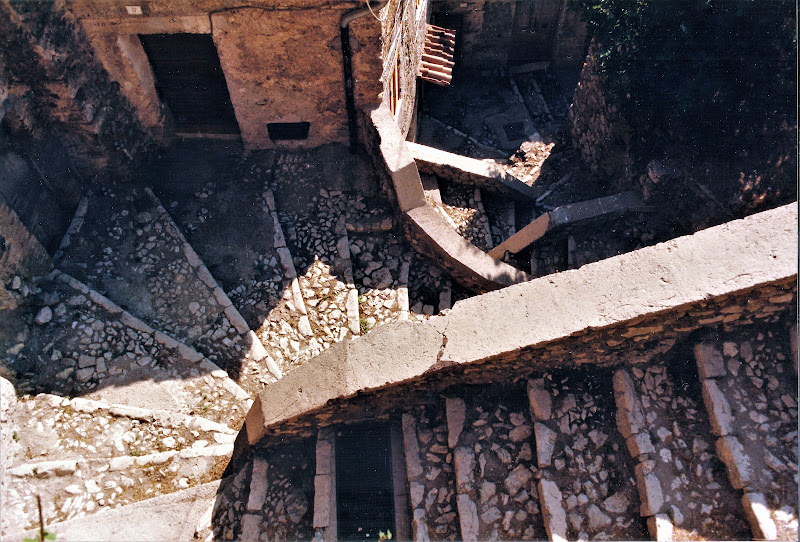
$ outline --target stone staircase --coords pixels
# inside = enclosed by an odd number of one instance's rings
[[[199,186],[187,199],[163,190],[169,212],[152,190],[133,185],[101,186],[84,197],[54,259],[57,270],[37,281],[31,307],[37,316],[15,361],[17,389],[30,393],[12,402],[14,395],[8,388],[2,441],[13,443],[4,454],[4,515],[3,534],[13,535],[36,526],[35,494],[42,497],[45,524],[67,527],[86,515],[139,506],[137,502],[189,491],[219,477],[230,456],[233,439],[256,393],[288,371],[342,339],[365,333],[381,323],[427,315],[410,313],[409,278],[412,268],[425,275],[431,264],[418,259],[396,231],[390,209],[383,199],[321,188],[306,213],[281,211],[275,195],[294,174],[301,180],[315,175],[303,169],[314,157],[289,153],[255,165],[236,195],[250,190],[257,196],[249,211],[238,214],[224,183]],[[256,230],[265,234],[238,242],[239,232]]]
[[[395,500],[407,513],[413,540],[642,540],[728,540],[749,539],[794,540],[798,537],[797,488],[797,387],[785,325],[781,323],[740,329],[718,337],[698,337],[642,364],[613,368],[589,367],[579,370],[546,370],[525,381],[487,386],[461,386],[394,413],[402,448],[402,468],[394,470]],[[212,529],[215,536],[255,537],[291,526],[297,534],[315,531],[319,540],[333,539],[336,521],[335,428],[320,429],[314,453],[311,438],[294,444],[300,462],[311,461],[316,453],[316,471],[294,472],[296,485],[315,501],[312,515],[274,523],[274,502],[265,497],[261,484],[272,485],[269,454],[278,454],[282,447],[262,449],[230,479],[223,480],[225,498],[218,504]]]
[[[325,182],[311,155],[281,154],[244,184],[256,196],[251,213],[232,213],[219,185],[200,186],[195,207],[167,196],[169,213],[152,190],[122,185],[98,189],[83,200],[55,259],[58,270],[38,282],[38,313],[18,360],[19,374],[32,395],[13,401],[5,380],[2,431],[4,535],[36,527],[35,494],[42,495],[46,524],[65,531],[95,512],[110,518],[149,509],[142,503],[197,491],[221,475],[252,397],[279,377],[336,343],[395,320],[424,319],[469,295],[407,245],[382,197],[315,186],[304,209],[292,208],[286,183]],[[701,343],[695,351],[700,378],[687,360],[659,359],[645,366],[544,373],[524,384],[460,389],[398,413],[414,539],[604,539],[677,538],[796,537],[797,440],[796,369],[791,366],[788,346],[758,333],[745,340],[734,338]],[[200,537],[304,539],[329,528],[321,503],[335,501],[335,486],[318,485],[319,476],[333,478],[321,458],[330,434],[316,443],[302,442],[263,451],[234,477],[224,479],[197,528]],[[443,212],[465,217],[477,239],[496,244],[513,233],[514,208],[488,197],[482,189],[457,187],[442,190]],[[213,233],[225,227],[228,237],[263,225],[263,238],[252,242],[234,271],[226,268],[239,242],[215,249]]]

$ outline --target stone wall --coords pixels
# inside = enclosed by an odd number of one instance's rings
[[[552,62],[555,67],[578,67],[584,62],[587,42],[587,27],[578,14],[571,10],[565,8],[560,11],[552,55]],[[568,5],[566,0],[564,0],[564,6]]]
[[[607,101],[603,78],[597,71],[594,53],[596,48],[591,45],[581,73],[580,79],[574,92],[569,114],[569,125],[573,143],[593,173],[611,178],[621,186],[629,183],[619,182],[634,176],[633,161],[629,151],[630,145],[631,129],[622,118],[617,106]]]
[[[467,70],[486,70],[506,66],[511,45],[512,29],[514,17],[515,0],[481,0],[466,2],[455,0],[433,1],[432,6],[433,13],[459,14],[463,16],[463,25],[459,39],[460,46],[460,57],[455,67]]]
[[[383,74],[383,93],[384,101],[388,96],[388,92],[391,75],[395,62],[400,61],[400,92],[401,102],[395,114],[399,128],[404,137],[407,135],[414,121],[417,92],[417,75],[424,45],[428,16],[428,3],[408,0],[402,0],[396,11],[392,30],[389,36],[384,33]]]
[[[318,426],[375,417],[453,385],[518,380],[545,369],[575,367],[586,364],[601,366],[644,363],[703,328],[731,329],[758,321],[794,320],[797,300],[797,206],[788,205],[651,247],[458,302],[451,311],[420,324],[401,322],[377,327],[366,336],[338,344],[269,387],[254,404],[245,422],[246,439],[237,440],[239,447],[295,435],[311,435]]]
[[[143,130],[136,114],[96,57],[75,17],[60,0],[50,0],[42,2],[25,2],[2,0],[0,4],[0,33],[6,37],[7,44],[0,53],[9,70],[15,93],[28,96],[33,102],[32,110],[41,116],[40,122],[53,132],[70,155],[73,164],[80,175],[86,177],[95,175],[108,166],[121,173],[131,161],[146,157],[152,145],[152,138]]]
[[[42,245],[27,229],[13,210],[0,199],[0,310],[12,309],[17,306],[23,284],[22,278],[27,278],[40,275],[48,270],[51,264],[50,256]]]

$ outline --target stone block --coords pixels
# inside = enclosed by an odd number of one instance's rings
[[[673,540],[673,525],[668,515],[664,514],[658,514],[647,518],[647,525],[648,531],[652,539],[658,542],[664,542]]]
[[[719,350],[714,345],[706,343],[702,343],[694,346],[694,354],[698,369],[699,374],[701,379],[715,378],[725,376],[725,366],[723,357]]]
[[[654,453],[655,451],[650,438],[649,433],[639,433],[630,436],[626,439],[626,443],[631,456],[634,458],[644,454]]]
[[[727,468],[729,480],[734,489],[742,489],[746,487],[750,487],[755,481],[754,474],[751,465],[750,459],[739,440],[734,436],[726,436],[716,440],[716,447],[717,455]]]
[[[260,536],[262,525],[262,515],[249,513],[243,516],[241,521],[242,529],[241,540],[245,540],[258,541]]]
[[[532,415],[535,420],[545,421],[551,419],[552,401],[550,394],[544,387],[544,379],[536,379],[534,380],[529,380],[527,386],[527,393]]]
[[[537,421],[534,425],[534,434],[536,447],[537,463],[539,468],[550,466],[555,445],[556,439],[556,433],[544,424]]]
[[[702,381],[702,394],[707,411],[708,411],[712,432],[715,436],[724,436],[732,433],[734,420],[730,405],[727,400],[722,391],[714,380],[706,379]]]
[[[261,511],[264,505],[268,488],[268,465],[267,461],[259,457],[255,457],[253,461],[251,478],[247,506],[247,510],[253,512]]]
[[[421,463],[419,451],[419,445],[416,432],[416,421],[412,414],[402,414],[402,423],[406,464],[407,477],[411,480],[420,476],[424,473]]]
[[[448,446],[453,450],[458,443],[458,440],[463,430],[466,416],[466,406],[464,400],[459,398],[452,398],[448,397],[446,400],[446,413],[448,432]]]
[[[545,479],[541,479],[538,484],[538,489],[544,523],[549,539],[554,542],[566,541],[567,529],[566,514],[562,502],[562,494],[555,483]]]
[[[459,446],[455,448],[454,458],[454,462],[456,489],[460,493],[471,493],[473,490],[473,472],[475,465],[475,455],[470,447]]]
[[[742,498],[742,503],[746,516],[751,527],[754,538],[758,540],[778,540],[778,535],[777,528],[771,516],[769,506],[763,494],[759,493],[745,493]]]
[[[468,495],[464,494],[457,494],[457,506],[462,542],[476,542],[479,538],[479,528],[480,524],[476,505]]]
[[[314,505],[313,528],[324,528],[329,526],[330,522],[330,510],[332,483],[331,476],[327,475],[316,475],[314,481],[314,486],[315,490],[314,497]]]
[[[651,471],[652,467],[652,460],[638,464],[635,468],[635,475],[640,501],[640,515],[644,517],[653,516],[661,512],[664,501],[661,485],[655,474]]]
[[[331,474],[332,470],[331,469],[333,462],[333,449],[332,444],[330,441],[318,438],[316,444],[316,475]]]

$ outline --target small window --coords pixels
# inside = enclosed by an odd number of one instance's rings
[[[389,82],[388,97],[388,102],[392,115],[396,116],[401,104],[401,88],[400,83],[401,79],[400,68],[400,56],[398,55],[396,62],[392,70]]]
[[[268,123],[267,126],[268,134],[271,140],[275,141],[288,140],[300,140],[307,139],[309,134],[310,126],[310,122],[296,122],[292,123]]]

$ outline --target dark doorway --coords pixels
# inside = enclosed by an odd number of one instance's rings
[[[395,535],[393,489],[389,426],[385,424],[376,424],[372,423],[343,428],[337,433],[336,448],[336,476],[338,523],[338,539],[343,540],[377,540],[379,532],[389,530]]]
[[[224,76],[212,37],[207,34],[152,34],[139,36],[154,73],[156,90],[161,100],[170,110],[174,118],[176,133],[238,134],[239,130]]]

